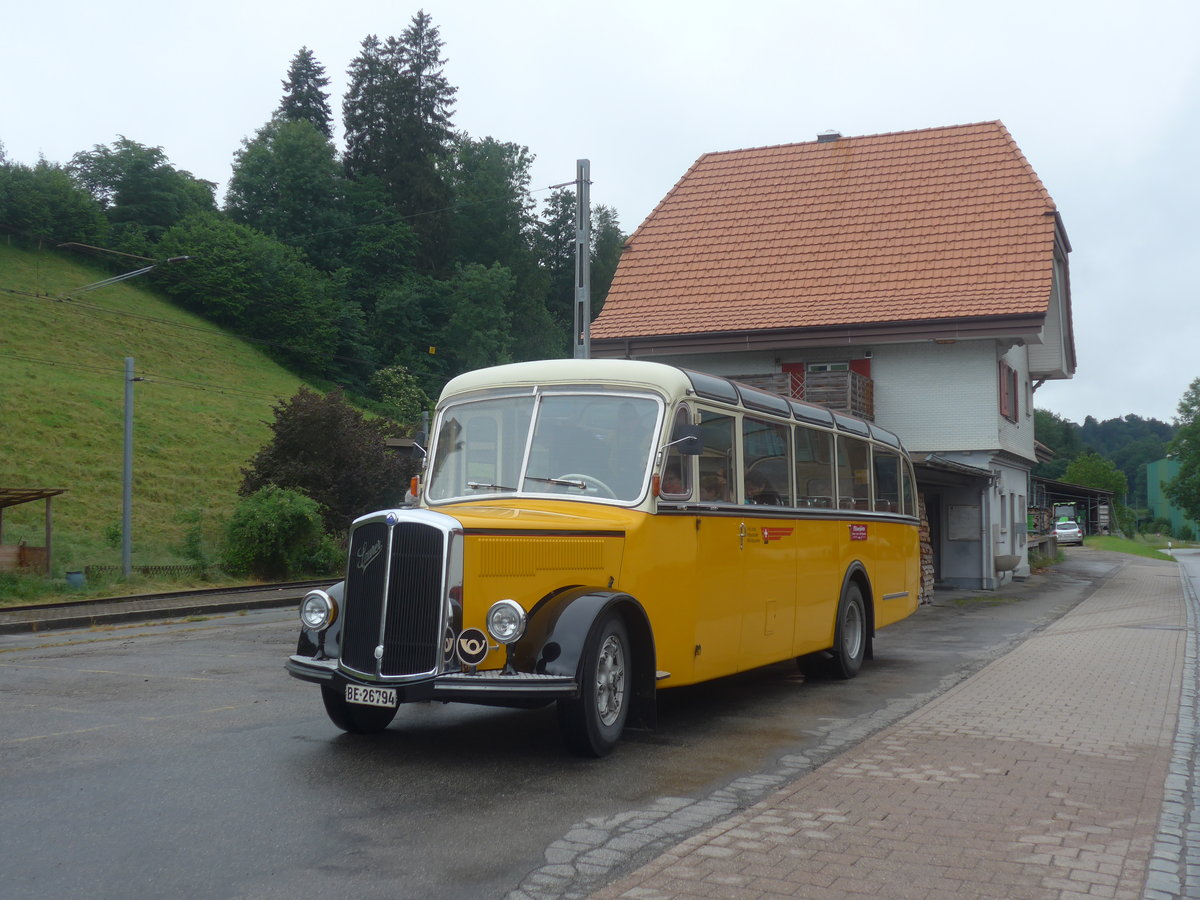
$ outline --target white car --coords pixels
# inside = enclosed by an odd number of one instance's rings
[[[1056,522],[1055,529],[1055,535],[1059,544],[1082,544],[1083,535],[1081,529],[1075,522],[1070,521]]]

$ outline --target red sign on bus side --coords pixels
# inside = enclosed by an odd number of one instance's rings
[[[850,539],[853,541],[864,541],[868,539],[868,526],[865,524],[850,524]]]

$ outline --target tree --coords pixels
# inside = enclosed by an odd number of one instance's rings
[[[1192,381],[1177,405],[1177,415],[1175,419],[1176,426],[1184,427],[1195,422],[1200,415],[1200,377]]]
[[[1054,453],[1054,458],[1047,462],[1038,464],[1033,470],[1033,475],[1057,480],[1062,479],[1064,473],[1071,460],[1084,450],[1079,434],[1080,430],[1078,425],[1050,411],[1035,408],[1034,415],[1035,436],[1037,440],[1049,448]]]
[[[106,239],[108,225],[99,205],[87,191],[77,185],[66,170],[40,159],[34,167],[0,162],[0,222],[8,229],[29,237],[50,238],[57,242],[76,242],[101,245]]]
[[[426,275],[414,274],[388,286],[379,294],[369,321],[369,331],[373,336],[380,358],[403,367],[416,378],[427,395],[436,395],[446,378],[447,348],[440,345],[444,336],[456,343],[454,335],[443,335],[450,285]]]
[[[488,137],[477,141],[463,134],[456,143],[451,179],[455,196],[456,253],[459,265],[501,266],[511,274],[514,283],[506,305],[510,321],[521,325],[513,334],[509,349],[512,358],[520,360],[562,356],[566,348],[566,331],[552,319],[545,302],[548,279],[536,259],[533,247],[537,232],[534,202],[529,192],[530,170],[533,159],[527,148]]]
[[[339,325],[344,319],[344,304],[334,295],[330,280],[304,262],[300,251],[244,225],[239,225],[215,213],[193,216],[170,229],[163,237],[158,249],[163,256],[186,256],[190,258],[156,268],[150,277],[181,305],[241,334],[265,342],[273,356],[282,359],[298,371],[316,375],[333,374],[332,355],[339,344]]]
[[[394,365],[379,370],[370,378],[370,384],[377,400],[382,405],[388,416],[396,422],[406,426],[415,426],[420,424],[423,413],[429,410],[431,404],[427,395],[422,389],[418,380],[403,365]],[[409,431],[416,431],[415,427],[411,427]]]
[[[381,43],[377,37],[369,34],[348,71],[350,82],[342,105],[346,147],[344,160],[349,177],[377,176],[385,186],[394,207],[403,216],[411,218],[421,237],[421,267],[427,271],[445,271],[451,258],[450,192],[443,175],[451,149],[453,96],[458,91],[446,80],[438,30],[428,15],[420,10],[400,38],[390,37]]]
[[[1070,483],[1111,491],[1116,502],[1121,503],[1128,487],[1125,475],[1109,460],[1092,451],[1088,451],[1075,458],[1067,468],[1064,474],[1064,480]]]
[[[599,205],[594,207],[591,220],[592,230],[590,272],[591,276],[592,312],[593,318],[600,313],[619,262],[626,239],[620,228],[616,210],[609,206]]]
[[[526,147],[488,137],[478,140],[464,134],[456,139],[449,175],[455,202],[455,252],[457,262],[490,265],[497,262],[515,271],[519,268],[535,270],[535,263],[531,245],[536,226],[535,204],[529,191],[533,158]]]
[[[168,227],[195,213],[215,211],[215,184],[197,178],[190,173],[172,167],[161,147],[147,147],[120,135],[111,147],[96,144],[92,151],[75,153],[68,168],[79,183],[89,190],[104,209],[110,222],[154,243]]]
[[[576,291],[576,197],[573,189],[560,189],[551,193],[546,203],[538,230],[536,243],[539,260],[548,281],[546,305],[555,321],[569,335],[574,327],[574,307]],[[621,231],[616,211],[609,206],[597,205],[592,207],[590,259],[591,314],[593,319],[599,314],[605,300],[625,243],[625,237]]]
[[[341,249],[349,219],[345,201],[345,181],[334,145],[309,120],[288,120],[279,116],[262,127],[252,140],[245,140],[236,155],[225,201],[225,210],[232,219],[301,249],[313,265],[325,271],[332,271],[343,263]]]
[[[355,517],[374,510],[400,505],[409,479],[415,472],[414,460],[386,449],[385,438],[394,434],[394,426],[384,419],[369,420],[346,402],[340,390],[323,395],[302,387],[295,396],[274,406],[275,419],[270,425],[273,436],[243,470],[243,481],[238,493],[246,497],[270,484],[297,491],[322,505],[326,531],[343,535]]]
[[[557,325],[569,336],[574,326],[575,278],[575,241],[576,231],[574,190],[558,189],[550,194],[545,203],[542,218],[538,226],[536,246],[539,262],[547,278],[546,306]]]
[[[284,95],[278,110],[279,116],[286,121],[308,121],[327,139],[332,139],[332,113],[328,100],[329,94],[324,90],[329,84],[324,67],[317,62],[312,52],[306,46],[301,48],[291,62],[287,78],[283,83]]]
[[[1169,452],[1179,461],[1180,467],[1178,475],[1164,485],[1164,491],[1171,502],[1182,510],[1186,517],[1194,521],[1200,521],[1200,378],[1195,378],[1179,402],[1176,422],[1178,429],[1169,446]]]
[[[460,270],[450,289],[442,345],[449,360],[451,375],[511,361],[512,320],[508,312],[516,282],[510,272],[498,264],[486,267],[471,263]],[[525,323],[519,325],[524,330]]]

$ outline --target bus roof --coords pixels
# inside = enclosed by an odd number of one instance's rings
[[[891,432],[853,416],[799,400],[789,399],[721,376],[693,371],[662,363],[639,360],[609,359],[553,359],[508,364],[471,371],[455,377],[445,384],[438,405],[455,396],[493,388],[553,385],[583,385],[601,382],[611,385],[650,389],[672,400],[692,396],[698,396],[831,428],[871,437],[896,447],[902,446],[900,440]]]

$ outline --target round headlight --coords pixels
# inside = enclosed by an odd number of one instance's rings
[[[336,619],[337,608],[335,602],[324,590],[313,590],[306,594],[300,605],[300,619],[306,628],[314,630],[321,630],[328,627]]]
[[[526,625],[526,615],[521,606],[511,599],[504,599],[497,602],[491,606],[486,617],[486,623],[488,631],[494,639],[503,644],[513,643],[523,635]]]

